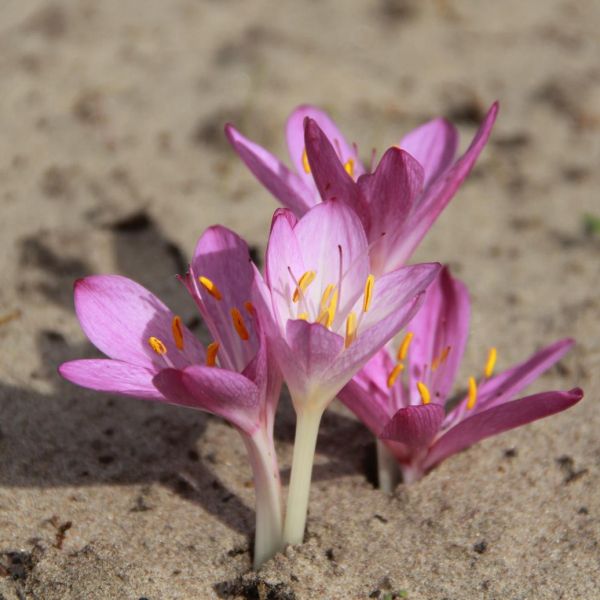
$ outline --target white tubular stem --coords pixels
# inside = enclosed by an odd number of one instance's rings
[[[279,551],[282,547],[282,532],[283,520],[280,478],[272,437],[264,429],[260,429],[251,436],[242,434],[243,439],[246,446],[253,473],[255,492],[256,516],[256,527],[254,551],[254,569],[258,570],[263,563]]]
[[[385,493],[391,495],[394,491],[401,478],[400,468],[395,458],[383,441],[376,439],[377,459],[377,465],[378,487]]]
[[[284,544],[301,544],[303,540],[308,508],[309,496],[316,444],[319,427],[324,408],[313,407],[298,412],[290,483],[284,528],[283,540]]]

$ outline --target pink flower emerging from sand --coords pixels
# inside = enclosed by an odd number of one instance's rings
[[[313,106],[301,106],[289,117],[286,129],[287,145],[294,169],[290,170],[269,152],[243,136],[231,125],[226,125],[226,134],[234,149],[257,178],[283,205],[289,208],[299,217],[320,201],[335,198],[349,204],[359,215],[366,231],[372,272],[377,275],[388,272],[406,263],[416,247],[468,175],[488,139],[498,111],[497,102],[490,109],[466,152],[457,160],[458,133],[453,125],[439,117],[419,127],[405,136],[398,145],[387,150],[371,174],[360,161],[356,145],[350,145],[327,114]]]
[[[61,365],[59,372],[64,378],[84,387],[181,405],[210,412],[226,419],[238,429],[247,448],[255,479],[257,517],[255,559],[257,566],[279,549],[282,521],[279,476],[273,442],[273,422],[281,385],[281,377],[270,357],[261,324],[261,316],[251,301],[259,275],[251,262],[247,244],[231,231],[219,226],[208,229],[199,240],[189,272],[183,279],[215,340],[205,349],[178,317],[147,289],[124,277],[113,275],[90,276],[75,283],[75,307],[81,326],[92,343],[110,358],[71,361]]]
[[[409,330],[395,356],[385,349],[378,353],[339,395],[343,402],[384,442],[399,464],[405,482],[409,483],[422,477],[427,471],[446,458],[485,438],[567,409],[584,397],[581,390],[543,392],[515,400],[516,395],[563,356],[574,345],[572,340],[564,339],[544,348],[525,361],[493,377],[497,349],[491,348],[481,378],[469,377],[466,393],[456,404],[450,395],[464,351],[468,334],[470,305],[467,290],[461,282],[453,278],[445,267],[435,283],[429,287],[422,308],[409,325]]]
[[[328,200],[313,207],[299,221],[288,209],[280,209],[274,217],[266,256],[266,300],[272,303],[273,321],[269,336],[280,368],[290,391],[298,419],[289,497],[283,542],[300,543],[303,536],[312,462],[319,423],[323,412],[338,392],[365,363],[411,319],[420,304],[425,289],[435,278],[440,268],[438,263],[423,264],[400,268],[376,278],[369,270],[368,243],[362,223],[354,211],[340,200]]]

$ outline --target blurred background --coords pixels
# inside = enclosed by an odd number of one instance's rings
[[[227,225],[246,237],[260,262],[275,202],[233,153],[222,132],[226,121],[285,160],[284,122],[295,105],[308,102],[326,108],[367,161],[375,147],[381,152],[423,121],[441,115],[458,125],[464,150],[490,104],[498,99],[502,108],[490,141],[472,174],[414,258],[448,262],[473,291],[473,329],[466,361],[469,369],[481,364],[491,343],[499,347],[502,367],[522,359],[542,344],[567,335],[578,337],[577,349],[539,388],[585,387],[589,398],[569,413],[490,443],[434,473],[408,500],[434,514],[450,510],[449,530],[425,539],[433,564],[446,564],[453,577],[438,574],[434,588],[421,577],[412,551],[401,559],[417,570],[411,575],[386,558],[397,534],[378,532],[379,545],[361,560],[361,542],[335,539],[330,478],[365,511],[375,501],[363,464],[369,438],[347,415],[325,421],[312,516],[323,538],[313,544],[317,555],[286,568],[305,577],[284,584],[300,599],[307,589],[335,598],[339,587],[356,597],[373,590],[385,591],[384,575],[414,591],[410,598],[483,597],[482,588],[460,588],[474,574],[464,566],[482,530],[501,541],[493,562],[473,567],[492,593],[528,593],[569,589],[564,598],[585,597],[592,588],[577,573],[596,570],[598,534],[600,458],[598,397],[600,242],[600,3],[590,0],[556,0],[485,2],[470,0],[350,0],[346,1],[142,0],[3,0],[0,10],[0,411],[0,571],[0,593],[9,598],[230,597],[238,588],[214,588],[218,582],[232,580],[248,566],[252,497],[242,451],[234,434],[217,420],[176,409],[93,394],[59,382],[54,369],[64,359],[95,355],[79,328],[72,309],[72,280],[90,273],[113,272],[133,277],[159,295],[194,328],[198,326],[194,308],[172,275],[184,270],[200,233],[213,222]],[[497,465],[504,448],[528,444],[503,482],[506,498],[531,498],[530,510],[562,497],[536,530],[529,512],[474,522],[464,515],[459,488],[440,496],[440,476],[447,485],[468,467],[481,502],[498,511]],[[344,570],[333,577],[325,544],[356,548]],[[285,409],[279,430],[283,470],[290,456],[293,421]],[[551,537],[566,519],[564,508],[587,523]],[[510,554],[537,535],[537,554],[518,558]],[[521,578],[506,580],[514,561],[525,561]],[[563,486],[565,469],[585,473],[571,485]],[[530,492],[533,480],[549,481],[547,489]],[[465,556],[451,554],[448,543],[467,548]],[[340,431],[354,442],[340,449]]]

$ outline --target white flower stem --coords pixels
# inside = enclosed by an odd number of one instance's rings
[[[272,436],[263,429],[259,429],[253,436],[242,435],[245,443],[253,472],[255,492],[256,516],[256,527],[254,551],[254,569],[256,570],[267,560],[279,551],[282,546],[282,531],[283,519],[280,480]]]
[[[399,465],[395,457],[383,441],[376,439],[377,459],[377,466],[378,486],[384,493],[392,495],[400,479],[401,474]]]
[[[313,406],[297,411],[297,421],[291,475],[283,537],[284,544],[301,544],[303,540],[308,508],[310,486],[317,438],[320,422],[324,409],[325,404],[317,407]]]

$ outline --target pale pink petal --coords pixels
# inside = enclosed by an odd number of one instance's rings
[[[299,216],[303,214],[316,202],[317,196],[314,184],[307,186],[297,174],[292,172],[275,157],[263,148],[243,136],[229,123],[225,128],[226,135],[233,148],[249,169],[266,189],[285,206],[291,209]]]
[[[313,106],[303,105],[296,108],[289,117],[286,126],[286,139],[291,160],[296,170],[304,179],[307,185],[316,191],[314,182],[310,173],[306,173],[303,158],[305,147],[304,127],[306,118],[314,120],[330,141],[336,151],[339,160],[344,164],[349,160],[354,161],[354,172],[357,177],[364,172],[364,168],[357,154],[355,146],[349,145],[331,118],[323,111]]]
[[[369,217],[366,221],[368,228],[368,241],[370,245],[371,269],[376,275],[382,273],[389,255],[400,242],[397,237],[402,231],[406,220],[414,206],[415,200],[422,190],[424,174],[421,165],[405,151],[394,147],[386,151],[373,174],[364,174],[357,182],[368,209]]]
[[[157,355],[151,348],[148,342],[150,337],[159,338],[167,348],[167,357],[175,367],[183,367],[188,364],[204,360],[204,352],[200,344],[187,328],[183,325],[184,348],[181,352],[177,347],[172,333],[172,322],[174,315],[157,297],[144,287],[127,278],[116,275],[96,275],[77,280],[74,288],[75,309],[83,331],[94,345],[110,358],[156,370],[166,366],[164,357]]]
[[[206,411],[221,416],[236,426],[250,434],[258,427],[260,406],[260,398],[259,391],[255,384],[241,374],[219,368],[194,365],[183,370],[165,369],[155,376],[154,384],[170,402]]]
[[[562,411],[572,406],[581,400],[583,396],[583,391],[577,387],[567,392],[556,391],[544,392],[502,404],[483,411],[468,418],[449,430],[433,445],[424,465],[425,470],[431,468],[449,456],[462,450],[483,439]]]
[[[402,233],[402,242],[395,247],[394,252],[389,255],[385,270],[388,271],[406,263],[421,240],[447,205],[468,175],[488,140],[498,112],[498,104],[494,103],[490,109],[467,151],[460,157],[456,163],[430,184],[420,199],[416,208],[408,220]]]
[[[414,335],[409,350],[409,391],[411,404],[420,404],[421,400],[416,383],[421,380],[428,388],[435,402],[444,403],[451,392],[465,349],[469,330],[470,304],[467,288],[462,282],[452,277],[448,268],[444,267],[437,278],[427,289],[423,305],[413,320],[407,325],[407,330]]]
[[[404,136],[399,145],[403,149],[410,153],[423,167],[425,174],[424,185],[426,186],[444,172],[452,163],[455,157],[459,140],[459,136],[455,127],[444,118],[436,118],[418,127]]]
[[[108,359],[81,359],[63,363],[58,370],[60,375],[65,379],[79,386],[95,390],[154,400],[164,400],[163,396],[153,384],[154,369],[134,365],[123,361]]]

